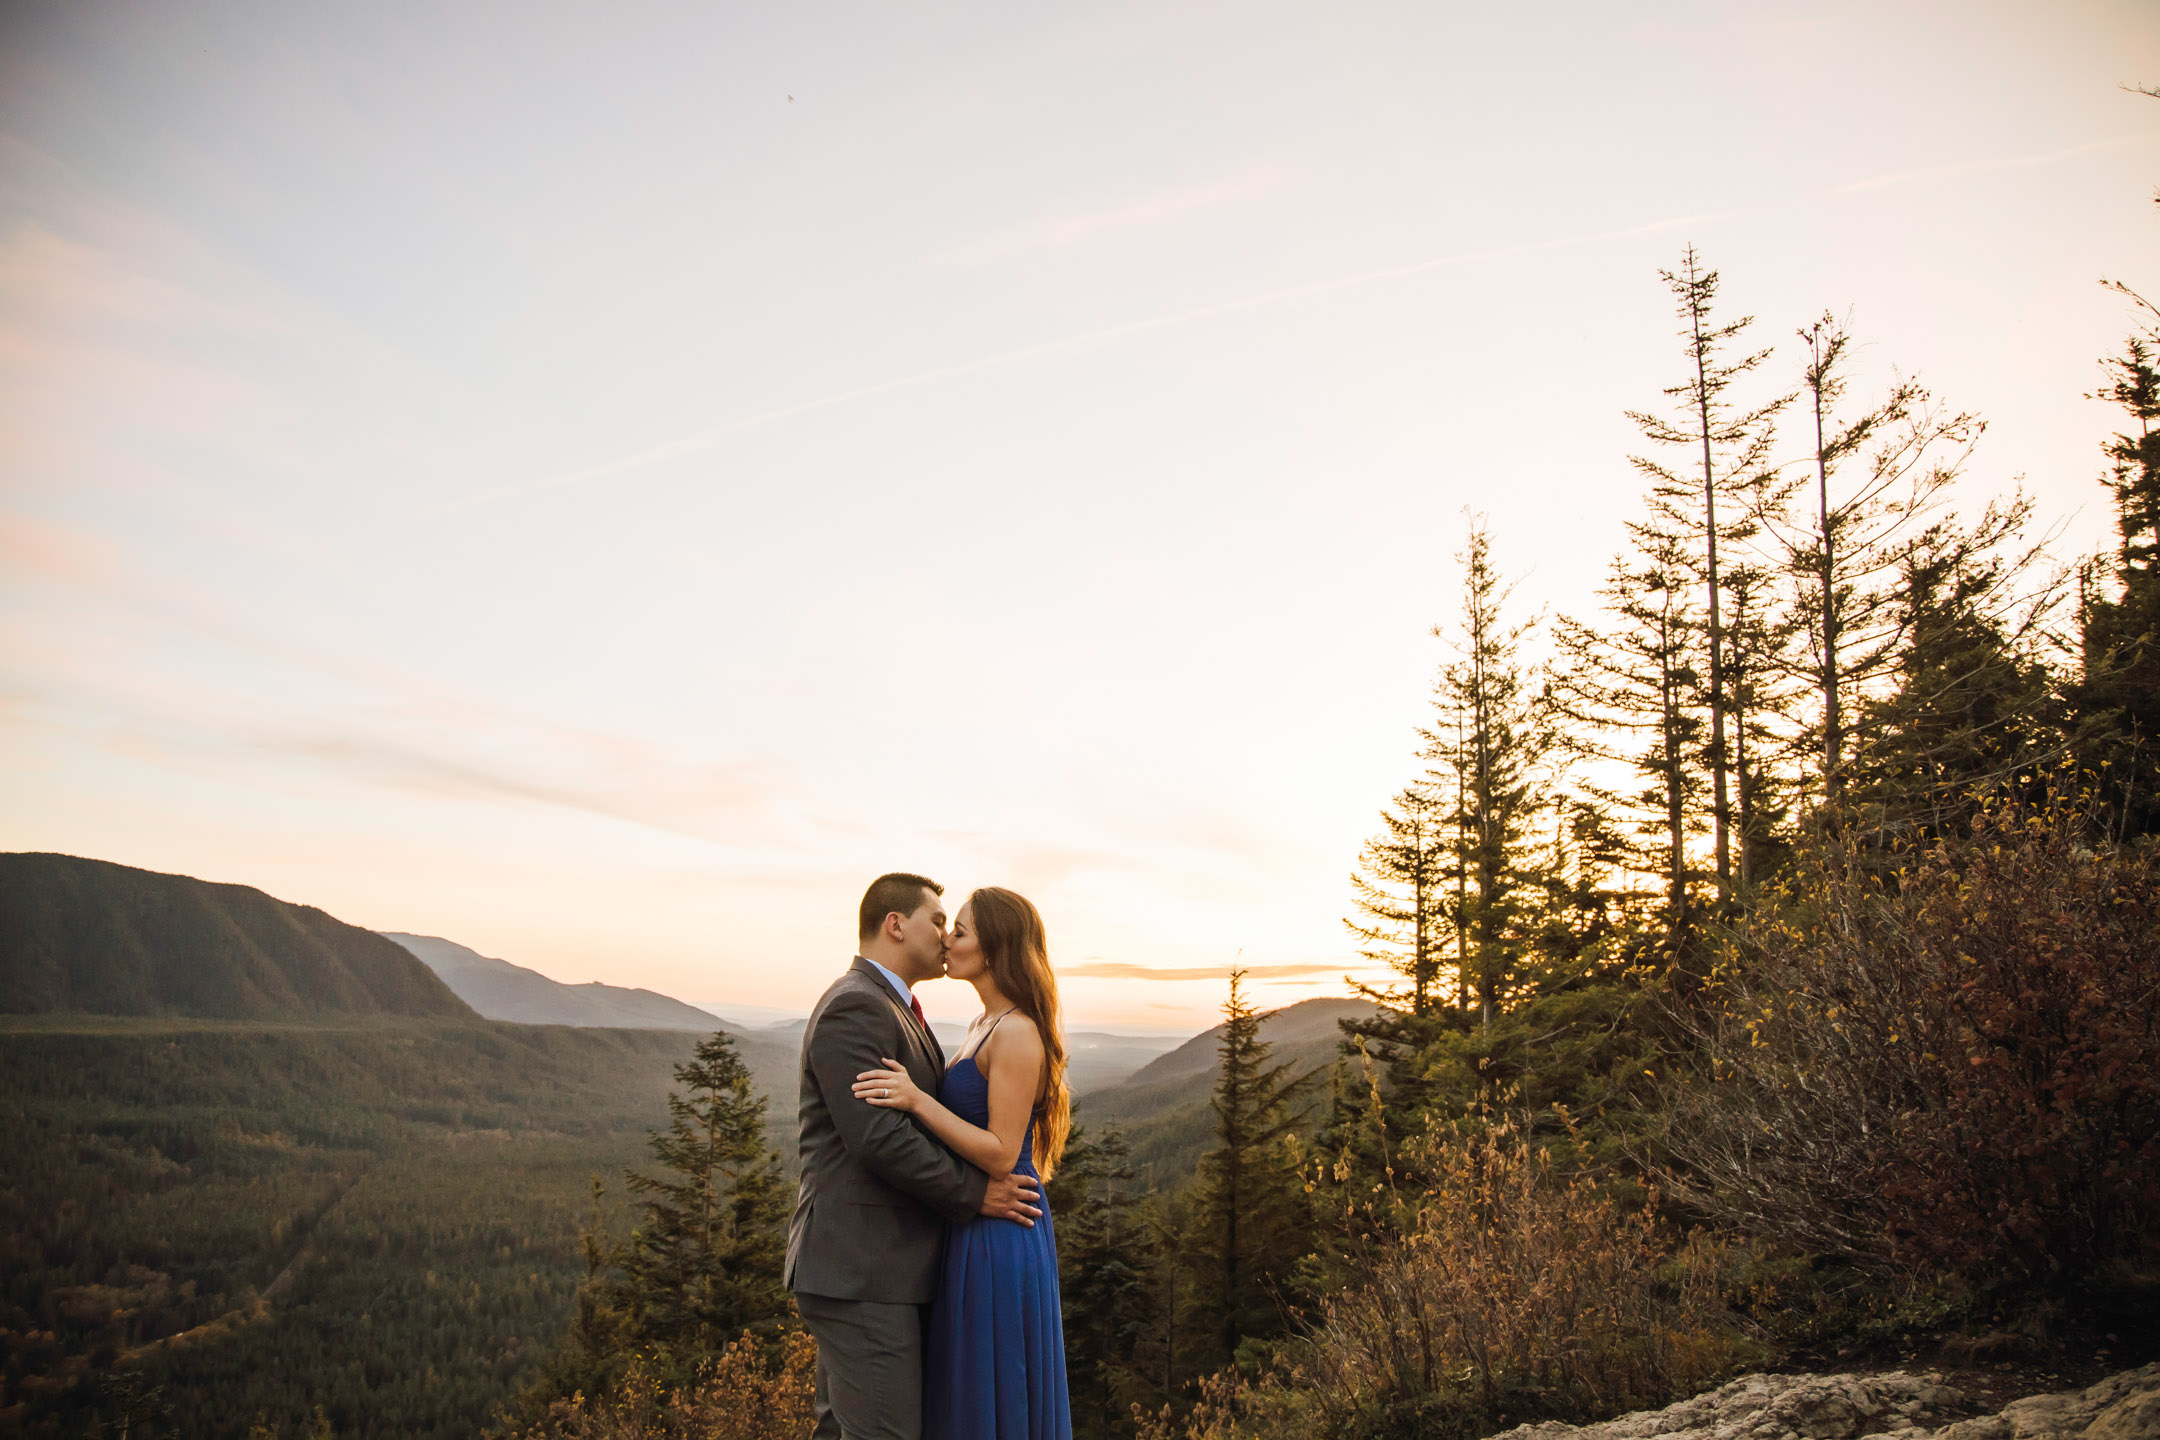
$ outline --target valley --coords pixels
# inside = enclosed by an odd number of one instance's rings
[[[56,1438],[146,1406],[177,1433],[241,1440],[257,1426],[288,1435],[325,1420],[338,1436],[450,1437],[478,1434],[530,1379],[561,1335],[583,1275],[580,1230],[628,1225],[622,1171],[645,1160],[645,1132],[663,1122],[674,1069],[706,1034],[727,1033],[768,1101],[767,1139],[792,1171],[800,1020],[743,1026],[649,990],[563,983],[438,937],[370,932],[253,890],[64,856],[0,855],[0,1174],[0,1430]],[[1215,1041],[1076,1031],[1067,1037],[1079,1118],[1126,1124],[1153,1175],[1188,1175],[1205,1141]],[[1331,1047],[1335,1002],[1305,1002],[1268,1021],[1301,1070]]]

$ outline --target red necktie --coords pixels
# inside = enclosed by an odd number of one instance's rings
[[[922,1008],[918,999],[910,993],[910,1005],[916,1018],[927,1033],[928,1030],[927,1022]]]

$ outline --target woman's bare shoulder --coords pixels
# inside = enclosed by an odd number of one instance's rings
[[[992,1049],[991,1062],[994,1066],[1003,1055],[1031,1063],[1039,1061],[1045,1050],[1039,1029],[1034,1021],[1023,1013],[1015,1011],[1002,1019],[985,1042],[984,1048]]]

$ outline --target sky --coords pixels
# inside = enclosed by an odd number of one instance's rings
[[[1959,491],[1973,505],[2023,479],[2070,559],[2104,539],[2097,364],[2131,325],[2103,275],[2160,293],[2160,103],[2123,87],[2160,83],[2160,8],[2145,0],[1925,3],[807,5],[13,2],[0,10],[0,849],[58,851],[255,886],[365,926],[441,935],[565,980],[645,986],[696,1001],[803,1011],[847,960],[862,886],[889,868],[1021,889],[1042,907],[1073,1023],[1174,1032],[1210,1024],[1234,962],[1267,1006],[1341,991],[1354,970],[1348,877],[1382,803],[1412,777],[1469,515],[1484,514],[1522,614],[1583,613],[1640,492],[1629,420],[1681,376],[1664,269],[1695,244],[1772,358],[1762,394],[1796,382],[1795,330],[1826,310],[1851,318],[1871,387],[1907,373],[1990,424]],[[926,985],[934,1017],[971,1014],[972,991]]]

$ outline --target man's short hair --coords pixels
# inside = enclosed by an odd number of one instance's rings
[[[878,877],[866,891],[860,904],[858,939],[864,942],[879,932],[887,915],[895,913],[910,917],[922,904],[925,892],[942,897],[944,887],[924,876],[908,873],[890,873]]]

